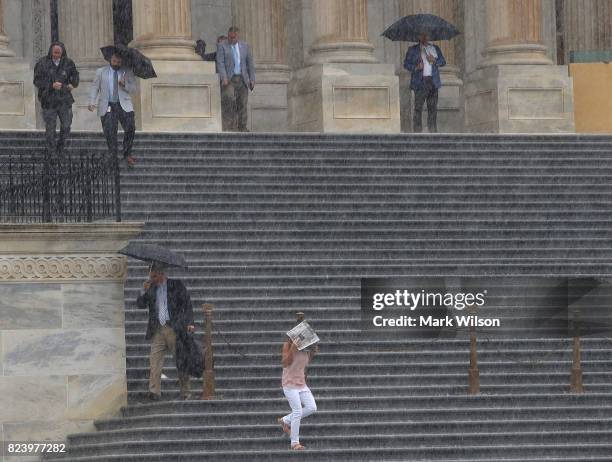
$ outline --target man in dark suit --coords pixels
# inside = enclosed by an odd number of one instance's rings
[[[39,59],[34,68],[34,84],[38,90],[38,97],[41,104],[43,117],[46,127],[46,136],[48,155],[51,158],[55,156],[62,157],[64,145],[69,135],[73,116],[72,107],[74,100],[71,92],[79,85],[79,75],[75,63],[68,57],[64,44],[60,42],[52,42],[47,55]],[[59,138],[56,142],[56,127],[58,117],[60,122]]]
[[[165,353],[170,350],[176,362],[176,339],[187,332],[191,332],[195,330],[192,304],[186,287],[179,279],[167,279],[164,266],[156,263],[152,266],[148,280],[143,284],[144,292],[137,298],[137,306],[142,309],[148,308],[149,312],[146,339],[151,341],[149,391],[149,399],[154,400],[159,400],[161,396],[161,377]],[[188,399],[190,395],[190,378],[188,374],[178,370],[181,399]]]
[[[413,132],[422,132],[422,108],[425,102],[427,102],[428,115],[428,132],[433,133],[437,132],[437,112],[438,90],[441,86],[441,82],[439,68],[446,65],[441,49],[436,45],[428,42],[428,38],[427,34],[421,34],[419,43],[409,48],[405,58],[404,66],[411,74],[411,88],[414,92],[414,107]]]

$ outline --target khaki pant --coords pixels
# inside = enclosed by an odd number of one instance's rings
[[[167,325],[160,327],[154,334],[151,339],[150,366],[149,391],[157,395],[161,395],[161,375],[166,351],[170,351],[176,362],[176,335],[173,329]],[[181,397],[185,396],[189,393],[190,387],[190,379],[189,375],[178,375]]]
[[[228,131],[246,131],[247,127],[247,117],[248,89],[240,75],[235,75],[230,80],[229,84],[222,88],[221,95],[223,130]]]

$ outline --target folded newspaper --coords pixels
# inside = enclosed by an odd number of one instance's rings
[[[286,333],[291,339],[296,346],[298,350],[302,350],[310,346],[315,343],[319,342],[320,340],[316,333],[306,321],[303,321],[292,329]]]

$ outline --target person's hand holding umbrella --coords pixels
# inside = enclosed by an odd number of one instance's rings
[[[150,270],[154,264],[160,264],[173,267],[186,268],[188,267],[187,263],[183,257],[161,246],[150,244],[144,244],[137,242],[132,242],[118,253],[150,263]],[[142,284],[146,293],[155,283],[156,286],[159,282],[152,277],[150,271],[148,279]],[[195,325],[191,324],[187,326],[187,331],[192,334],[195,330]]]

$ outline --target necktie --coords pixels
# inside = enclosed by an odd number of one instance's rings
[[[232,50],[234,65],[234,72],[236,75],[238,68],[239,70],[239,60],[237,48],[238,45],[237,44],[231,46]]]
[[[114,69],[113,86],[112,102],[117,102],[118,100],[118,71]]]

